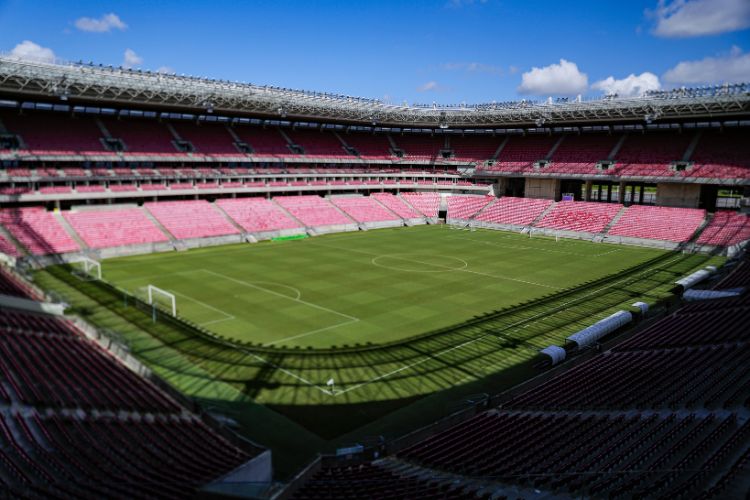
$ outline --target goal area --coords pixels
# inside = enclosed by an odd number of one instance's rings
[[[82,257],[71,264],[72,268],[72,274],[83,281],[87,281],[102,280],[102,274],[101,263],[93,259],[86,257]]]
[[[149,304],[157,307],[171,313],[172,316],[177,316],[176,302],[176,298],[174,294],[150,284],[146,287],[147,299]]]

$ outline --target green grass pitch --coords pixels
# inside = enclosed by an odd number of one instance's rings
[[[565,240],[530,239],[516,234],[484,231],[474,232],[424,226],[404,229],[339,234],[307,240],[195,250],[184,254],[157,254],[106,261],[103,267],[104,279],[141,296],[146,285],[151,284],[176,294],[179,315],[224,337],[257,344],[321,348],[392,342],[467,320],[473,316],[549,294],[610,273],[613,268],[626,268],[659,255],[659,251],[620,246],[615,247]]]
[[[471,394],[500,392],[538,373],[531,364],[540,350],[551,344],[563,345],[568,335],[640,300],[653,304],[669,298],[673,282],[703,265],[722,263],[720,258],[590,242],[525,236],[515,233],[488,230],[466,231],[438,225],[327,235],[303,240],[235,245],[106,260],[102,264],[104,280],[137,294],[149,283],[176,294],[178,314],[206,331],[202,332],[163,321],[151,322],[151,317],[96,281],[82,281],[60,266],[37,273],[37,283],[60,294],[80,314],[98,326],[115,332],[128,344],[131,353],[181,392],[238,420],[247,436],[274,449],[278,467],[289,472],[315,452],[375,435],[397,435],[430,422],[449,411],[456,400]],[[325,384],[330,378],[336,382],[333,390]]]

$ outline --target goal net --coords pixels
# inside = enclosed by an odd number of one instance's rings
[[[86,281],[101,280],[102,278],[101,263],[87,257],[82,257],[71,264],[73,268],[72,273],[80,279]]]
[[[177,316],[176,303],[176,299],[175,295],[171,293],[152,285],[148,285],[146,290],[148,303],[151,305],[170,312],[172,316]]]

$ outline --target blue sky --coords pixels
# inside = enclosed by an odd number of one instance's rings
[[[750,0],[626,0],[512,1],[508,0],[318,1],[139,1],[64,1],[0,0],[0,51],[28,58],[78,60],[203,76],[385,99],[395,103],[439,103],[483,102],[565,95],[637,94],[649,89],[750,80]]]

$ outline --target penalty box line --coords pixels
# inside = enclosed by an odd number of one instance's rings
[[[167,273],[157,276],[162,277],[180,274],[191,274],[197,272],[204,272],[260,290],[277,296],[309,305],[313,307],[331,312],[348,318],[348,320],[342,323],[304,333],[290,338],[282,339],[277,342],[298,338],[360,321],[360,319],[314,304],[302,300],[298,298],[291,297],[248,283],[205,269],[195,269],[197,270],[182,271],[171,273]],[[214,339],[225,345],[234,349],[238,349],[244,352],[249,356],[276,369],[285,374],[328,395],[334,396],[333,392],[266,359],[238,345],[228,342],[217,335],[209,332]],[[210,305],[181,293],[170,291],[177,295],[206,307],[222,314],[227,317],[201,324],[200,326],[204,326],[238,318]],[[124,281],[136,281],[143,278],[121,280]]]
[[[269,346],[305,337],[333,329],[359,322],[359,318],[303,300],[299,297],[291,297],[256,285],[245,281],[234,278],[206,269],[199,270],[227,280],[289,300],[296,302],[346,318],[346,321],[332,325],[312,330],[263,344]]]

